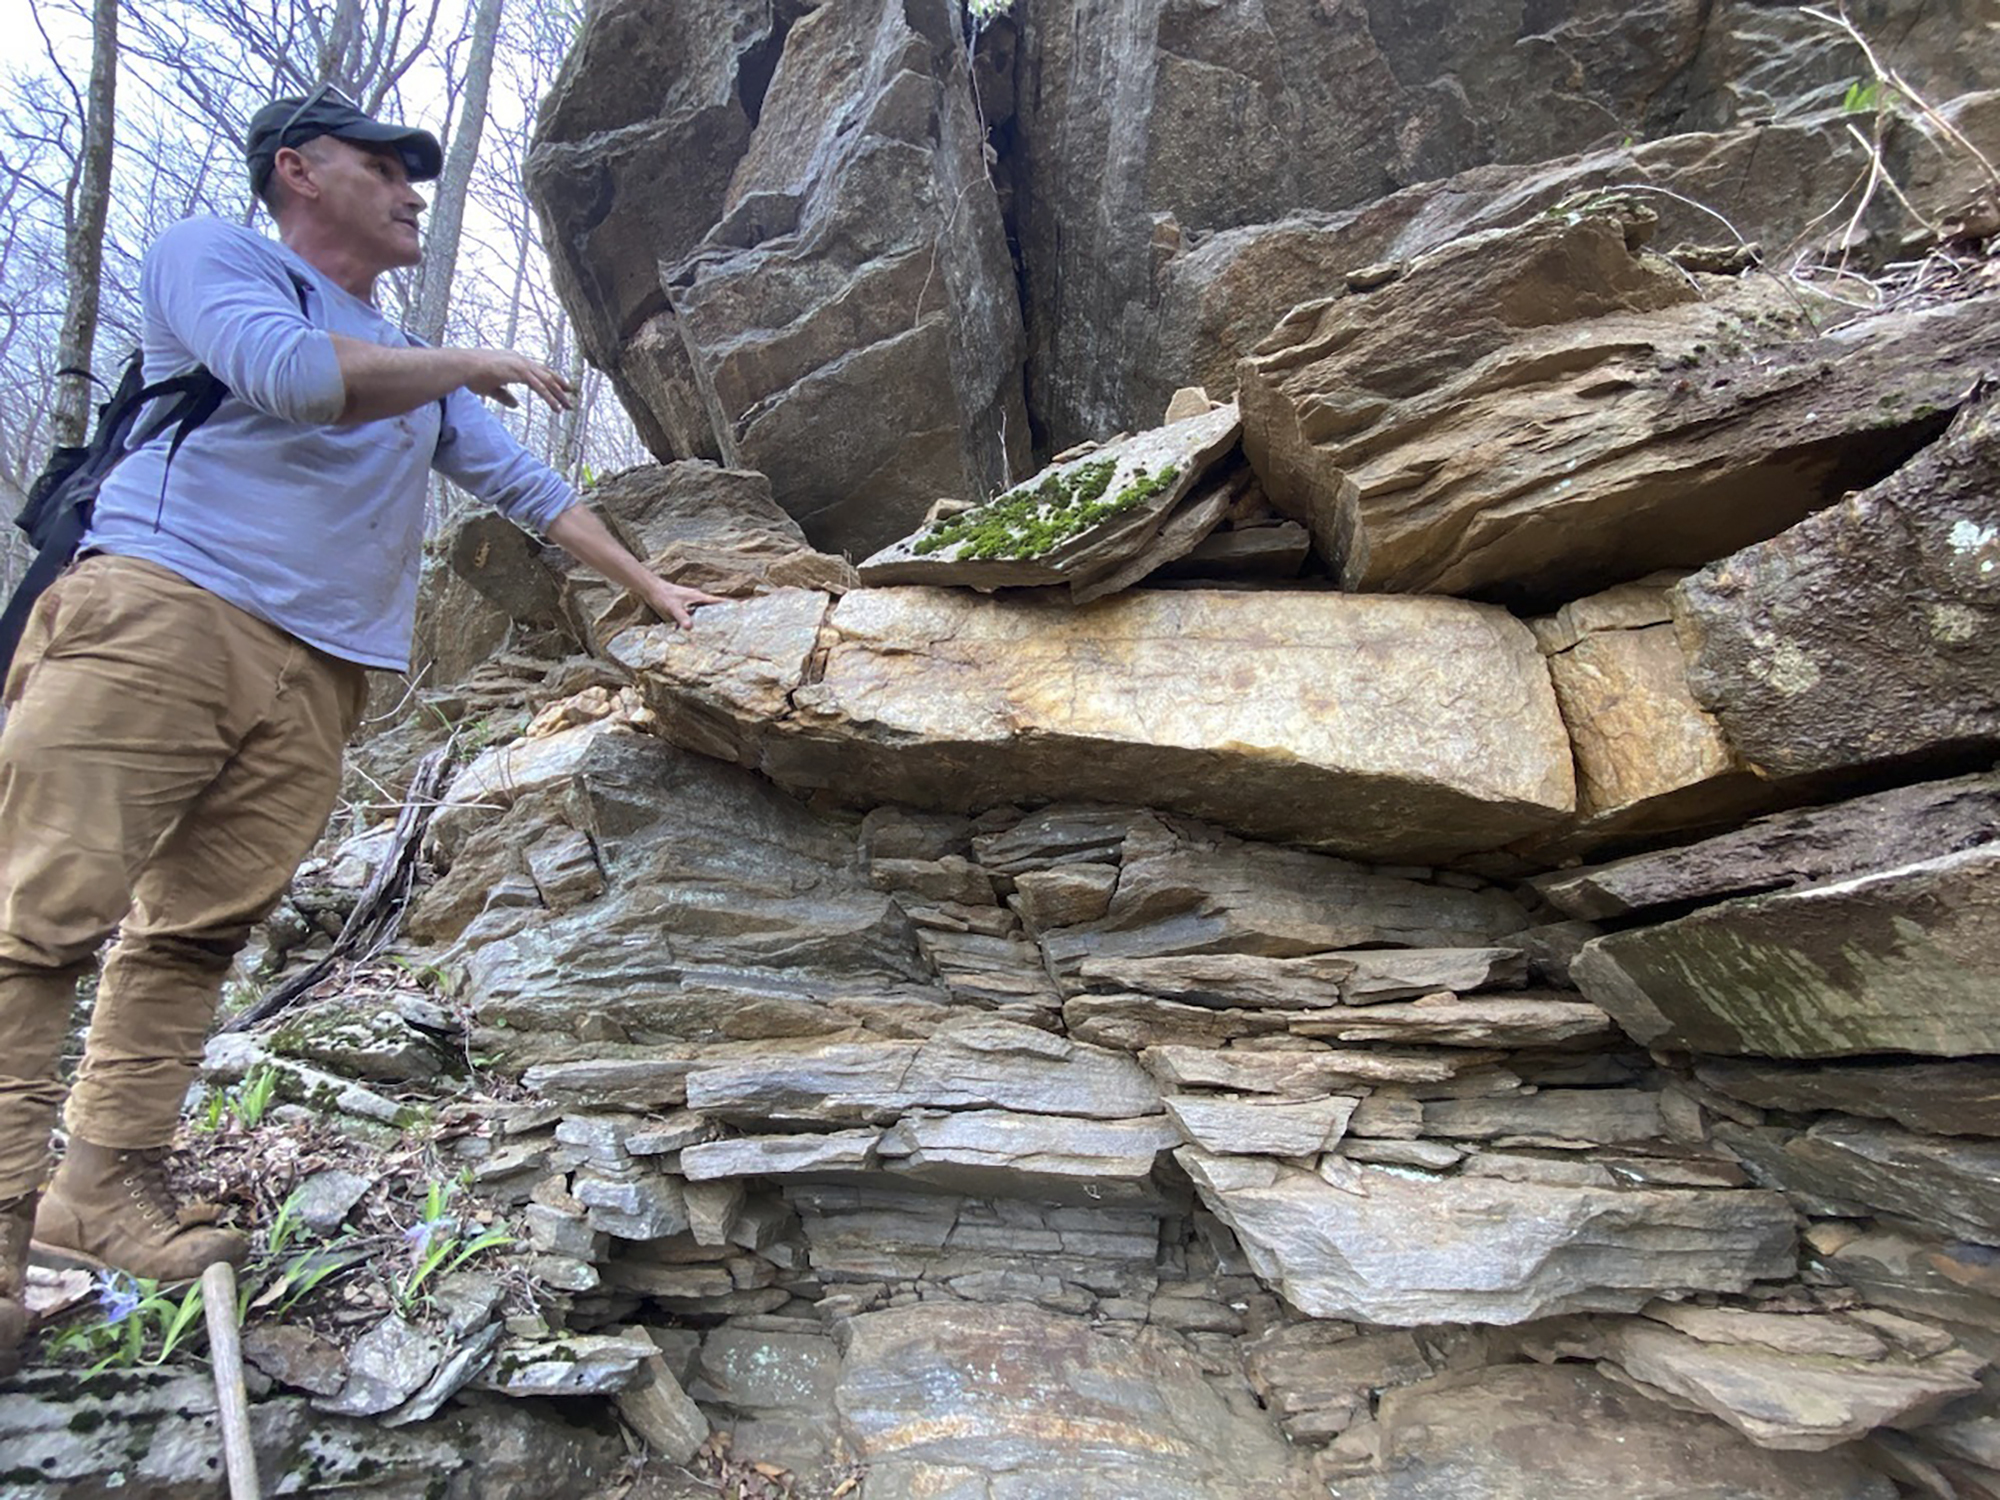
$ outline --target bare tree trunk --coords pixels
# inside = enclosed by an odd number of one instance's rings
[[[425,247],[426,254],[420,299],[413,331],[431,344],[442,344],[467,195],[485,116],[503,0],[478,0],[466,77],[464,101],[437,187]]]
[[[103,243],[110,194],[114,136],[118,0],[94,0],[92,63],[84,137],[71,203],[65,249],[68,297],[58,348],[58,370],[57,385],[53,430],[57,444],[75,444],[84,441],[90,404],[90,370],[99,308]]]

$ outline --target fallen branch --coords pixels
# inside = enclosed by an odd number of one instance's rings
[[[224,1033],[245,1031],[282,1012],[323,981],[340,963],[365,961],[378,955],[394,938],[414,883],[421,845],[450,769],[455,741],[449,741],[418,763],[399,813],[389,855],[376,870],[327,954],[266,994],[220,1028]]]

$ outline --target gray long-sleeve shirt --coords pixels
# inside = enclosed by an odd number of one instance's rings
[[[83,547],[153,561],[337,658],[397,670],[407,665],[421,558],[427,478],[433,466],[525,528],[541,531],[577,499],[569,484],[514,440],[477,397],[462,389],[400,417],[336,428],[345,397],[331,333],[399,348],[418,342],[276,241],[217,219],[197,217],[168,229],[148,252],[142,272],[144,375],[153,382],[205,364],[233,393],[167,464],[169,437],[163,434],[121,462],[100,493]]]

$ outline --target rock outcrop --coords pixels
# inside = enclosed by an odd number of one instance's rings
[[[598,5],[546,116],[534,177],[584,336],[663,451],[705,457],[614,476],[597,503],[637,554],[730,597],[675,631],[498,525],[463,532],[453,552],[514,638],[367,755],[366,775],[396,789],[450,721],[463,759],[447,790],[329,848],[266,935],[265,969],[324,943],[391,878],[416,880],[396,963],[355,950],[283,1025],[222,1036],[208,1053],[213,1159],[236,1159],[238,1213],[313,1237],[251,1309],[267,1454],[334,1456],[282,1485],[407,1494],[413,1465],[470,1494],[583,1493],[604,1448],[557,1417],[596,1409],[720,1491],[882,1499],[1185,1495],[1957,1500],[2000,1494],[2000,786],[1990,569],[2000,556],[1993,394],[2000,203],[1938,194],[2000,187],[1969,147],[1997,137],[1984,1],[1894,10],[1902,81],[1872,94],[1837,26],[1745,0],[1554,11],[1339,4],[964,15],[940,0],[761,5]],[[30,1455],[29,1493],[194,1486],[176,1445],[207,1411],[148,1379],[130,1413],[61,1405],[42,1374],[0,1397],[0,1445]],[[1692,241],[1705,206],[1739,214],[1766,251]],[[389,1434],[372,1480],[339,1447],[363,1421]],[[88,1277],[36,1271],[38,1306],[90,1298]],[[284,1097],[270,1150],[241,1113],[260,1088]],[[121,1439],[107,1458],[57,1435],[75,1417]],[[381,1244],[410,1260],[363,1283],[349,1258]],[[466,1242],[493,1258],[416,1286]],[[506,1398],[488,1444],[447,1457]]]

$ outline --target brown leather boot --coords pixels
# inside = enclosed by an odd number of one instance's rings
[[[36,1194],[30,1193],[0,1205],[0,1379],[13,1374],[20,1364],[20,1347],[31,1320],[26,1306],[25,1277],[31,1232],[35,1214]]]
[[[121,1270],[135,1277],[173,1283],[193,1279],[218,1260],[240,1266],[247,1253],[246,1239],[232,1231],[212,1227],[218,1212],[210,1205],[179,1205],[168,1184],[165,1168],[166,1147],[127,1150],[97,1146],[74,1136],[34,1218],[33,1248],[42,1255],[64,1263]]]

